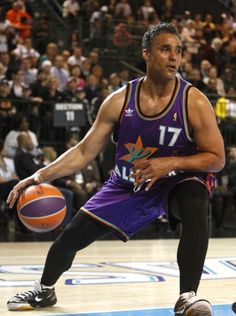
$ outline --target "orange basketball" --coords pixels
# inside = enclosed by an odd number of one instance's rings
[[[42,183],[44,184],[33,185],[24,190],[20,196],[17,203],[17,212],[19,217],[21,221],[26,227],[32,231],[41,233],[50,231],[56,228],[63,220],[65,216],[66,212],[66,204],[64,196],[59,189],[51,185]]]

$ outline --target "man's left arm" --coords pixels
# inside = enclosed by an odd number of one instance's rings
[[[198,149],[197,153],[189,156],[169,157],[154,158],[139,162],[134,166],[132,177],[135,178],[135,184],[140,184],[147,181],[146,190],[149,190],[156,180],[167,175],[172,171],[179,171],[212,172],[220,171],[224,167],[225,161],[225,156],[224,143],[216,121],[215,113],[212,106],[206,96],[197,89],[192,87],[189,91],[188,100],[188,113],[189,129]]]
[[[223,138],[218,127],[214,111],[212,106],[206,96],[197,89],[192,87],[189,91],[188,106],[189,125],[190,131],[198,149],[198,153],[194,155],[176,159],[176,168],[173,170],[188,170],[208,172],[215,172],[219,171],[224,167],[225,161],[225,154]]]

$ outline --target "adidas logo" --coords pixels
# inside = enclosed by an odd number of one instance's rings
[[[128,117],[132,117],[133,115],[133,110],[129,108],[125,110],[125,116]]]

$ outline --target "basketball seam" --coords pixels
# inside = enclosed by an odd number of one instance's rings
[[[65,200],[64,196],[51,195],[49,196],[45,196],[41,197],[31,200],[30,201],[23,204],[18,210],[19,211],[23,208],[31,203],[47,198],[54,198],[54,197]]]

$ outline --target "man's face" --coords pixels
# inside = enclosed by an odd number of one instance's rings
[[[1,84],[0,87],[0,95],[8,95],[10,92],[10,86],[9,85],[4,83],[5,84]]]
[[[153,38],[151,47],[149,51],[143,49],[143,56],[147,63],[147,68],[151,75],[155,77],[166,79],[171,79],[175,78],[177,72],[180,64],[182,51],[182,47],[181,42],[177,36],[173,34],[169,33],[163,33]]]
[[[25,133],[23,136],[22,144],[22,148],[23,148],[27,151],[29,152],[33,150],[34,148],[34,146],[31,138],[29,134]]]

